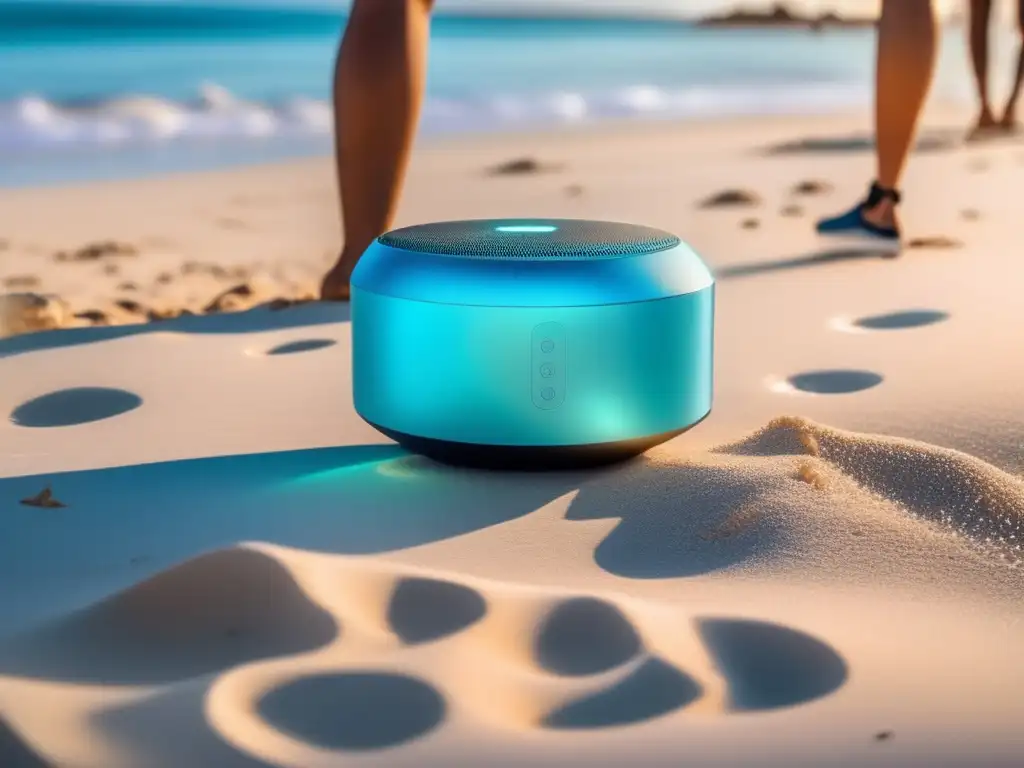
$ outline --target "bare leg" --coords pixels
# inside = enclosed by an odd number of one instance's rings
[[[991,105],[988,74],[989,56],[989,37],[991,17],[992,0],[970,0],[969,7],[970,26],[969,43],[973,73],[975,78],[980,105],[979,117],[967,138],[976,138],[995,127],[996,121]]]
[[[916,135],[919,121],[931,84],[937,59],[938,23],[931,0],[883,0],[877,40],[875,98],[875,131],[877,150],[877,189],[853,209],[840,215],[819,221],[816,229],[821,234],[864,237],[885,242],[888,246],[899,243],[899,224],[896,212],[896,193]]]
[[[932,82],[937,58],[938,28],[936,15],[931,0],[883,0],[878,36],[875,120],[878,171],[877,181],[882,188],[897,189],[916,136],[919,119]],[[891,200],[883,200],[864,214],[867,221],[884,226],[895,226],[895,206]]]
[[[340,258],[323,280],[321,298],[346,301],[349,297],[349,280],[357,261],[374,239],[390,227],[398,202],[421,107],[425,85],[431,8],[434,0],[355,0],[336,60],[334,81],[335,151],[345,242]]]
[[[1024,84],[1024,0],[1018,0],[1018,25],[1020,36],[1017,65],[1014,82],[1000,122],[1003,127],[1012,129],[1016,124],[1016,109]]]

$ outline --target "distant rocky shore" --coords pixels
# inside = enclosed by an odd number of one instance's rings
[[[698,20],[698,26],[707,27],[792,27],[813,29],[863,27],[875,26],[876,21],[872,18],[864,18],[844,17],[834,13],[815,15],[802,14],[792,11],[784,5],[780,4],[771,9],[764,11],[752,11],[736,10],[725,14],[705,17]]]

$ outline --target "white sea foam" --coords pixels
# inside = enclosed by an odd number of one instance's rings
[[[242,99],[214,82],[201,85],[195,98],[184,103],[146,94],[123,95],[86,104],[60,104],[32,94],[0,104],[0,153],[61,146],[102,146],[169,142],[182,139],[232,139],[329,135],[333,127],[330,103],[302,96],[263,103]],[[834,86],[766,87],[693,87],[674,91],[644,84],[598,93],[563,91],[528,94],[496,94],[461,98],[431,97],[426,103],[422,127],[425,133],[490,130],[527,124],[575,123],[606,118],[692,117],[783,112],[819,112],[863,104],[869,95],[856,89],[839,89]]]

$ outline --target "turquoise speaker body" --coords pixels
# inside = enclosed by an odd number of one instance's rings
[[[516,219],[444,222],[397,229],[378,238],[362,256],[351,279],[352,359],[354,408],[369,424],[410,450],[449,464],[511,469],[562,469],[625,460],[688,429],[709,415],[713,400],[714,278],[697,254],[677,237],[661,230],[615,222]]]

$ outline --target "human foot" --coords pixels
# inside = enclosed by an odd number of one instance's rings
[[[1001,131],[1001,125],[990,110],[987,109],[982,111],[973,127],[971,128],[966,137],[966,141],[976,141],[988,138]]]
[[[1005,133],[1019,133],[1022,129],[1022,125],[1017,120],[1015,112],[1012,108],[1008,108],[998,123],[1000,130]]]
[[[323,279],[320,288],[320,299],[324,301],[350,301],[350,280],[355,264],[350,264],[343,254]]]
[[[900,194],[895,190],[884,188],[873,182],[866,198],[851,209],[839,215],[819,220],[815,228],[819,234],[833,238],[849,239],[859,246],[868,246],[890,252],[899,251],[901,247],[901,237],[898,219],[895,208],[900,201]]]

